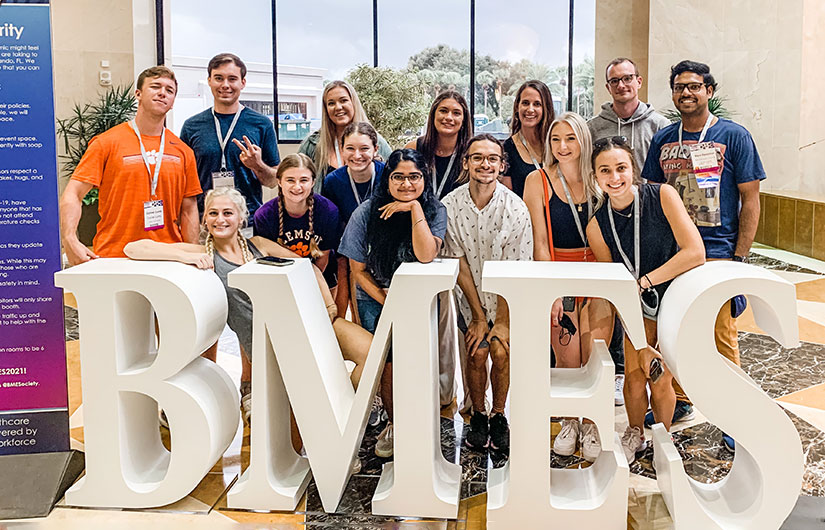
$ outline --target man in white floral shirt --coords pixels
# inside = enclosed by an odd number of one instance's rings
[[[442,256],[460,259],[457,295],[459,309],[458,326],[464,335],[469,361],[466,368],[473,408],[470,431],[464,442],[473,449],[490,449],[506,454],[509,450],[509,427],[504,411],[509,388],[509,313],[506,302],[495,294],[482,292],[481,286],[483,263],[489,260],[532,260],[533,244],[529,212],[521,199],[497,181],[506,167],[502,144],[490,134],[481,134],[471,139],[463,159],[463,173],[459,180],[466,182],[445,197],[442,201],[448,211],[448,223]],[[485,410],[478,410],[479,404],[483,404],[487,381],[486,361],[489,355],[492,359],[491,380],[493,395],[492,411],[489,420]]]

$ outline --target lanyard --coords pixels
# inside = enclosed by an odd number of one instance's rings
[[[572,196],[565,178],[562,173],[560,167],[557,166],[557,172],[565,193],[568,205],[572,213],[578,231],[584,245],[586,248],[587,244],[586,235],[584,231],[578,214]],[[587,203],[588,211],[588,220],[592,215],[592,202],[586,198],[586,192],[585,194],[585,199]]]
[[[147,153],[139,130],[135,120],[131,120],[130,125],[138,137],[141,153],[143,159],[150,177],[151,196],[155,196],[157,186],[165,147],[165,133],[166,129],[164,126],[160,140],[160,148],[156,153],[154,174],[150,167],[149,157]]]
[[[221,171],[225,171],[227,167],[226,164],[225,150],[227,146],[235,127],[244,108],[244,105],[239,105],[239,108],[234,117],[228,130],[225,138],[222,136],[220,124],[219,120],[215,112],[213,106],[212,110],[216,131],[217,138],[221,149]]]
[[[436,190],[436,186],[437,174],[433,180],[433,190],[437,199],[439,198],[449,177],[452,168],[457,154],[457,147],[453,152],[451,156],[445,171],[443,174],[443,178],[440,184]]]
[[[714,117],[714,114],[709,113],[707,120],[701,132],[697,143],[702,143],[704,139]],[[683,122],[680,121],[678,132],[678,141],[680,148],[680,153],[683,146],[682,144],[683,126]]]
[[[339,167],[343,166],[343,164],[340,152],[339,142],[337,137],[336,136],[334,145],[338,166]]]
[[[640,276],[639,272],[640,254],[640,214],[638,190],[635,185],[633,188],[634,241],[634,266],[632,266],[629,259],[623,249],[618,235],[616,229],[613,214],[613,207],[609,204],[607,205],[609,221],[611,226],[612,233],[619,252],[627,268],[634,276],[638,280]]]
[[[347,168],[347,172],[353,193],[357,204],[360,206],[363,201],[362,200],[357,190],[354,180],[349,172],[349,168]],[[371,162],[371,177],[369,189],[367,194],[367,198],[372,195],[375,179],[375,167],[374,162]]]
[[[519,131],[519,135],[521,142],[527,151],[536,169],[541,169],[541,166],[537,161],[530,150],[530,149],[522,133],[520,132]]]

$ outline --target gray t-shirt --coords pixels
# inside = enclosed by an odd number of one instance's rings
[[[368,248],[367,241],[367,228],[372,198],[361,204],[353,213],[347,225],[338,248],[338,253],[360,263],[365,263],[367,259]],[[432,234],[443,241],[445,236],[447,224],[447,210],[439,201],[435,217],[429,224]],[[389,282],[377,282],[380,288],[389,288]],[[367,296],[358,286],[359,296]]]
[[[227,277],[229,273],[237,269],[240,265],[224,259],[216,250],[213,256],[214,270],[225,287],[228,304],[228,311],[227,324],[236,334],[248,360],[251,361],[252,339],[252,304],[250,299],[243,291],[229,286]],[[262,253],[255,247],[251,241],[247,240],[247,245],[254,258],[262,257]]]

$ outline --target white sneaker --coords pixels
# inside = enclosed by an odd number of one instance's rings
[[[387,425],[379,435],[376,443],[375,450],[376,457],[387,458],[393,456],[393,423],[388,421]]]
[[[601,443],[598,430],[595,424],[582,424],[581,429],[581,454],[584,459],[589,462],[594,462],[601,452]]]
[[[624,405],[624,401],[623,390],[625,377],[624,374],[616,374],[615,379],[614,402],[615,406],[620,406]]]
[[[647,446],[647,441],[645,440],[643,432],[637,427],[628,426],[625,431],[621,439],[622,446],[629,466],[635,461],[637,454],[645,450]]]
[[[354,475],[359,473],[362,469],[362,463],[358,456],[356,455],[351,464],[350,471],[350,475]]]
[[[577,444],[579,438],[580,426],[578,419],[563,419],[560,433],[556,437],[553,444],[553,452],[561,456],[571,456],[576,452]]]

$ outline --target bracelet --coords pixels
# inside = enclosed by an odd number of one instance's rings
[[[427,218],[422,218],[417,221],[414,222],[412,226],[413,226],[413,228],[418,224],[425,221],[426,219]]]

